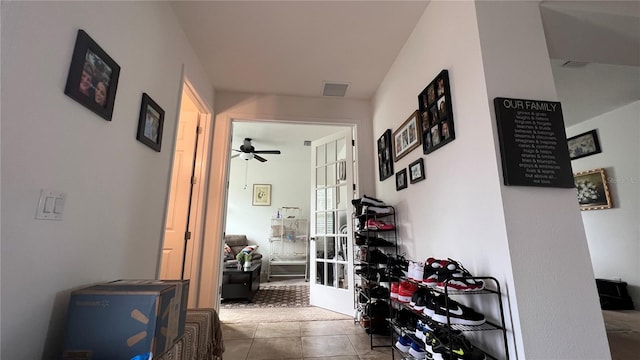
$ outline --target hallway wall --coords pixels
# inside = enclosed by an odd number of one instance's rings
[[[1,4],[2,120],[1,205],[2,209],[1,258],[2,265],[1,358],[14,360],[59,359],[63,339],[68,296],[71,289],[95,282],[125,278],[155,278],[158,268],[181,87],[183,70],[211,110],[215,93],[167,2],[5,2]],[[63,93],[78,28],[84,29],[121,67],[112,122],[105,121]],[[148,93],[165,111],[162,151],[158,153],[136,140],[142,92]],[[52,189],[67,192],[63,221],[34,220],[40,189]]]

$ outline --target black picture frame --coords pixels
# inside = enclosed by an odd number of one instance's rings
[[[114,106],[120,70],[120,66],[83,30],[78,31],[64,93],[79,103],[106,120],[111,122]]]
[[[409,176],[409,180],[410,184],[416,183],[425,179],[426,177],[423,158],[419,158],[419,159],[409,164],[408,170]]]
[[[419,104],[419,112],[422,118],[422,139],[423,153],[428,154],[455,140],[454,118],[452,108],[451,94],[448,70],[444,69],[430,82],[418,96]]]
[[[394,174],[393,159],[392,152],[391,135],[392,137],[391,129],[387,129],[383,134],[377,141],[378,154],[379,176],[380,181],[383,181],[390,177]]]
[[[396,190],[398,191],[404,189],[408,187],[407,178],[407,170],[408,169],[404,168],[403,169],[398,171],[396,174]]]
[[[147,93],[143,93],[142,97],[137,135],[137,140],[143,143],[158,152],[161,151],[162,138],[165,112]]]
[[[570,159],[573,160],[592,155],[599,153],[601,153],[601,149],[598,137],[597,131],[598,130],[594,129],[575,136],[571,137],[567,139],[567,143],[569,151]]]

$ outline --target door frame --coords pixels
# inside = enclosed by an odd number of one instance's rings
[[[357,126],[356,122],[335,122],[335,119],[313,119],[250,115],[231,113],[216,114],[212,127],[213,135],[211,146],[212,161],[216,161],[218,166],[210,166],[208,193],[206,199],[206,207],[204,225],[204,239],[202,249],[202,254],[208,254],[212,256],[202,256],[201,261],[198,299],[197,303],[199,307],[211,307],[219,310],[221,294],[223,256],[228,194],[230,163],[230,158],[233,122],[289,123],[303,125],[322,125],[341,126],[350,128],[355,142],[354,148],[358,148]],[[354,174],[354,181],[358,189],[358,176]],[[354,162],[357,166],[358,159],[354,156]]]

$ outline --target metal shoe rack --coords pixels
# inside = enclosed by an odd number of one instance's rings
[[[445,281],[444,289],[436,288],[430,288],[431,290],[444,294],[445,298],[445,306],[447,310],[447,323],[442,325],[448,330],[449,338],[449,343],[451,343],[452,337],[452,330],[457,330],[462,332],[483,331],[500,331],[502,336],[504,351],[504,359],[508,360],[509,356],[501,290],[498,280],[493,277],[470,277],[470,279],[485,281],[485,286],[484,290],[462,291],[448,288],[450,279]],[[449,296],[476,296],[478,295],[492,295],[496,297],[497,304],[499,308],[499,317],[498,321],[491,321],[487,318],[486,322],[480,325],[469,325],[451,324],[449,312]],[[392,359],[395,359],[395,352],[402,354],[402,359],[413,359],[411,355],[403,352],[394,345],[398,336],[406,335],[413,341],[415,341],[424,346],[423,342],[415,336],[415,334],[399,324],[397,318],[400,309],[404,308],[410,310],[416,319],[428,319],[433,320],[421,312],[416,312],[407,304],[393,300],[392,305],[394,316],[390,321],[392,330]],[[501,359],[473,344],[475,347],[484,352],[487,358],[496,360]],[[413,281],[405,278],[400,280]],[[489,287],[487,282],[492,282]],[[419,286],[426,286],[420,283]]]
[[[383,300],[390,315],[392,311],[388,290],[386,297],[376,297],[367,289],[371,289],[385,281],[387,290],[390,288],[386,260],[384,264],[369,261],[372,251],[379,250],[389,256],[398,257],[395,207],[385,206],[391,209],[391,213],[380,214],[370,213],[359,215],[357,209],[353,215],[357,230],[354,236],[354,276],[356,287],[354,303],[356,310],[354,321],[360,323],[363,328],[367,329],[370,336],[370,345],[371,349],[379,347],[389,347],[389,344],[379,345],[374,345],[374,334],[389,332],[388,316],[380,317],[372,313],[373,304]],[[387,230],[367,230],[366,225],[370,219],[393,225],[393,229]],[[371,238],[383,239],[389,242],[383,245],[370,243]],[[366,238],[365,242],[361,245],[356,244],[356,236]]]

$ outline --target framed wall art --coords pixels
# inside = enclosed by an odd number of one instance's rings
[[[137,135],[138,140],[158,152],[162,151],[161,150],[164,118],[165,112],[148,94],[143,93],[141,105]]]
[[[391,176],[394,172],[392,155],[391,136],[391,129],[387,129],[383,134],[377,141],[378,157],[379,173],[379,177],[380,181],[383,181]]]
[[[70,97],[106,120],[111,121],[112,117],[120,69],[119,65],[84,31],[79,29],[77,36],[64,93]]]
[[[408,168],[409,170],[409,180],[410,184],[413,184],[425,179],[426,177],[424,166],[423,158],[419,158],[419,159],[411,163]]]
[[[577,191],[578,202],[581,210],[593,210],[608,209],[612,208],[612,204],[611,197],[608,186],[606,174],[603,168],[575,173],[574,178]]]
[[[420,113],[416,111],[393,133],[394,155],[394,159],[396,162],[421,144],[422,140],[420,117]]]
[[[404,169],[400,170],[396,173],[396,190],[398,191],[407,188],[408,185],[407,180],[407,171],[405,167]]]
[[[271,206],[271,184],[253,184],[253,191],[252,206]]]
[[[455,135],[448,70],[442,70],[427,86],[418,96],[419,104],[419,112],[422,122],[422,137],[423,153],[426,154],[430,153],[454,140]]]
[[[569,150],[570,158],[572,160],[588,156],[599,153],[601,153],[601,150],[596,129],[590,131],[568,138],[567,142]]]

